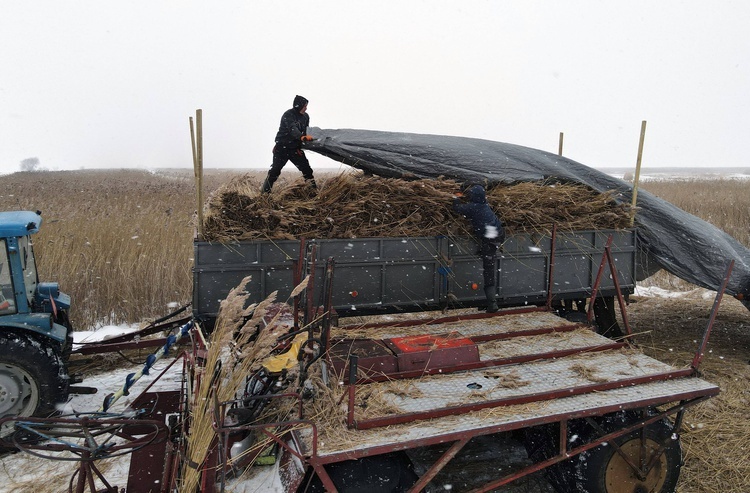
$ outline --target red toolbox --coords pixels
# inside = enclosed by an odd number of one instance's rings
[[[461,364],[479,362],[479,352],[475,343],[470,339],[456,332],[442,335],[424,335],[385,339],[384,342],[396,355],[398,366],[398,371],[402,372],[409,371],[419,371],[456,366]]]

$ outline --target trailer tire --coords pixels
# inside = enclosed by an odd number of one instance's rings
[[[68,378],[67,371],[59,350],[28,335],[4,331],[0,337],[0,417],[13,416],[46,416],[55,411],[55,406],[66,399],[68,394]],[[4,437],[12,433],[12,424],[0,430],[0,437]]]
[[[649,450],[653,451],[653,444],[660,443],[665,444],[665,451],[658,460],[652,471],[658,468],[658,480],[654,480],[655,472],[650,473],[644,482],[637,482],[632,478],[628,479],[625,474],[631,470],[611,445],[602,445],[547,467],[545,471],[548,481],[560,493],[578,492],[583,493],[668,493],[673,491],[678,479],[682,461],[679,437],[673,437],[671,424],[665,419],[644,427]],[[559,424],[547,424],[526,429],[525,444],[529,458],[536,463],[552,458],[558,454],[559,440]],[[642,415],[635,411],[622,411],[616,413],[594,418],[606,434],[636,424]],[[591,442],[599,436],[585,420],[580,419],[568,422],[568,441],[572,448]],[[613,440],[621,447],[625,446],[629,452],[640,443],[640,429]],[[607,481],[617,477],[616,487],[607,488]],[[647,415],[653,416],[653,410],[647,408]]]
[[[659,447],[663,445],[664,449],[644,479],[639,479],[628,464],[611,444],[602,445],[579,454],[576,464],[576,477],[577,491],[584,493],[631,493],[635,492],[670,493],[674,492],[679,476],[682,460],[682,455],[679,437],[673,435],[671,427],[668,422],[660,421],[644,428],[646,447],[645,463],[649,463],[654,454],[658,453]],[[613,440],[627,456],[638,465],[641,445],[640,429]]]

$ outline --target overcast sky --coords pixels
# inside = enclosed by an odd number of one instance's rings
[[[0,0],[0,172],[18,171],[21,160],[34,157],[46,169],[192,167],[188,118],[203,109],[205,168],[268,168],[278,121],[297,93],[310,99],[311,125],[326,128],[351,128],[467,136],[506,142],[557,152],[559,132],[565,132],[564,155],[592,167],[635,166],[641,121],[648,120],[643,167],[749,166],[746,150],[750,121],[750,2],[741,1],[540,1],[520,0],[476,1],[407,0],[353,1],[122,1]],[[313,157],[313,167],[338,165],[322,156]]]

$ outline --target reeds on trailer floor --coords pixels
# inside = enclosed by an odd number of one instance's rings
[[[363,175],[359,173],[348,172],[319,180],[318,194],[302,181],[278,183],[270,194],[260,195],[257,178],[249,174],[223,185],[208,201],[204,224],[204,236],[207,241],[234,241],[263,239],[338,238],[449,236],[470,236],[469,223],[451,209],[454,193],[461,191],[462,185],[457,181],[446,179],[406,180]],[[505,224],[507,232],[549,232],[554,224],[562,230],[620,229],[628,226],[630,205],[616,203],[613,193],[599,193],[581,185],[546,182],[494,186],[488,190],[488,202]]]

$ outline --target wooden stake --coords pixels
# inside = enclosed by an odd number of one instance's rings
[[[197,158],[196,143],[194,125],[193,117],[189,117],[189,121],[191,140],[191,147],[194,169],[194,180],[196,189],[196,218],[197,216],[197,211],[201,208],[201,204],[198,192],[197,191],[199,189],[198,182],[198,167]],[[202,225],[196,224],[196,235],[199,231]]]
[[[631,206],[632,206],[630,226],[633,227],[634,223],[636,209],[639,180],[642,158],[645,137],[646,121],[642,121],[636,167],[634,180],[632,198]]]
[[[563,132],[560,132],[559,135],[559,144],[558,153],[561,157],[563,154],[563,144],[564,136]]]
[[[196,129],[197,133],[196,152],[197,174],[196,180],[198,201],[198,234],[201,239],[203,236],[203,155],[202,109],[196,109]]]

